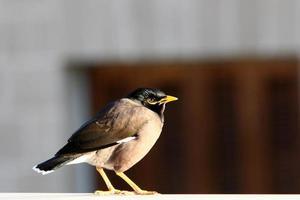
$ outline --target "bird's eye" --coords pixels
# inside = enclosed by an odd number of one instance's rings
[[[158,102],[154,99],[151,98],[147,99],[147,103],[152,104],[150,105],[154,105]]]

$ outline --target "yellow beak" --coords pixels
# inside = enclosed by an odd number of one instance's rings
[[[178,98],[173,96],[167,95],[167,96],[163,98],[159,101],[159,105],[160,104],[168,103],[169,102],[178,100]]]

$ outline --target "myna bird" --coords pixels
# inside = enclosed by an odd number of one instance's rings
[[[76,164],[84,162],[94,165],[102,177],[109,191],[96,191],[95,194],[125,194],[130,192],[118,190],[111,184],[103,169],[112,170],[120,177],[129,184],[136,194],[153,194],[157,192],[143,190],[125,175],[124,172],[129,169],[143,158],[148,153],[159,137],[164,123],[164,112],[166,103],[177,100],[177,98],[172,96],[167,95],[163,92],[157,89],[143,88],[138,88],[126,97],[108,104],[90,120],[81,126],[69,139],[66,145],[57,152],[54,157],[33,167],[34,170],[44,175],[50,173],[59,168],[65,165]]]

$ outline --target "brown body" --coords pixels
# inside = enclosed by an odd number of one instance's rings
[[[116,107],[122,111],[126,110],[126,112],[118,112],[118,110],[114,110],[114,113],[119,113],[119,119],[129,119],[129,121],[124,122],[120,122],[114,125],[114,128],[118,129],[118,126],[124,126],[128,130],[139,130],[134,134],[136,134],[136,138],[129,141],[99,150],[88,153],[90,154],[85,154],[85,159],[81,161],[80,157],[77,161],[75,161],[69,164],[73,164],[81,162],[86,162],[92,165],[103,168],[120,172],[124,172],[130,168],[138,162],[148,153],[155,143],[159,137],[163,126],[163,122],[158,114],[139,104],[131,100],[124,98],[115,103],[119,104]],[[131,116],[130,118],[121,116],[123,115]]]

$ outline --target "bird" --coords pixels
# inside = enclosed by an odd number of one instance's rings
[[[160,136],[164,122],[164,113],[166,104],[170,102],[178,100],[178,98],[170,95],[166,95],[163,91],[153,88],[137,88],[126,96],[122,98],[109,103],[105,106],[89,120],[82,125],[78,130],[73,133],[66,143],[53,157],[46,161],[34,166],[33,170],[44,175],[50,173],[63,166],[72,164],[87,163],[95,167],[107,186],[107,191],[96,190],[95,194],[101,195],[118,194],[138,194],[142,195],[151,194],[157,194],[157,192],[144,190],[123,173],[129,169],[137,163],[149,152]],[[116,189],[112,184],[103,169],[114,171],[116,175],[123,179],[134,191],[128,191]]]

